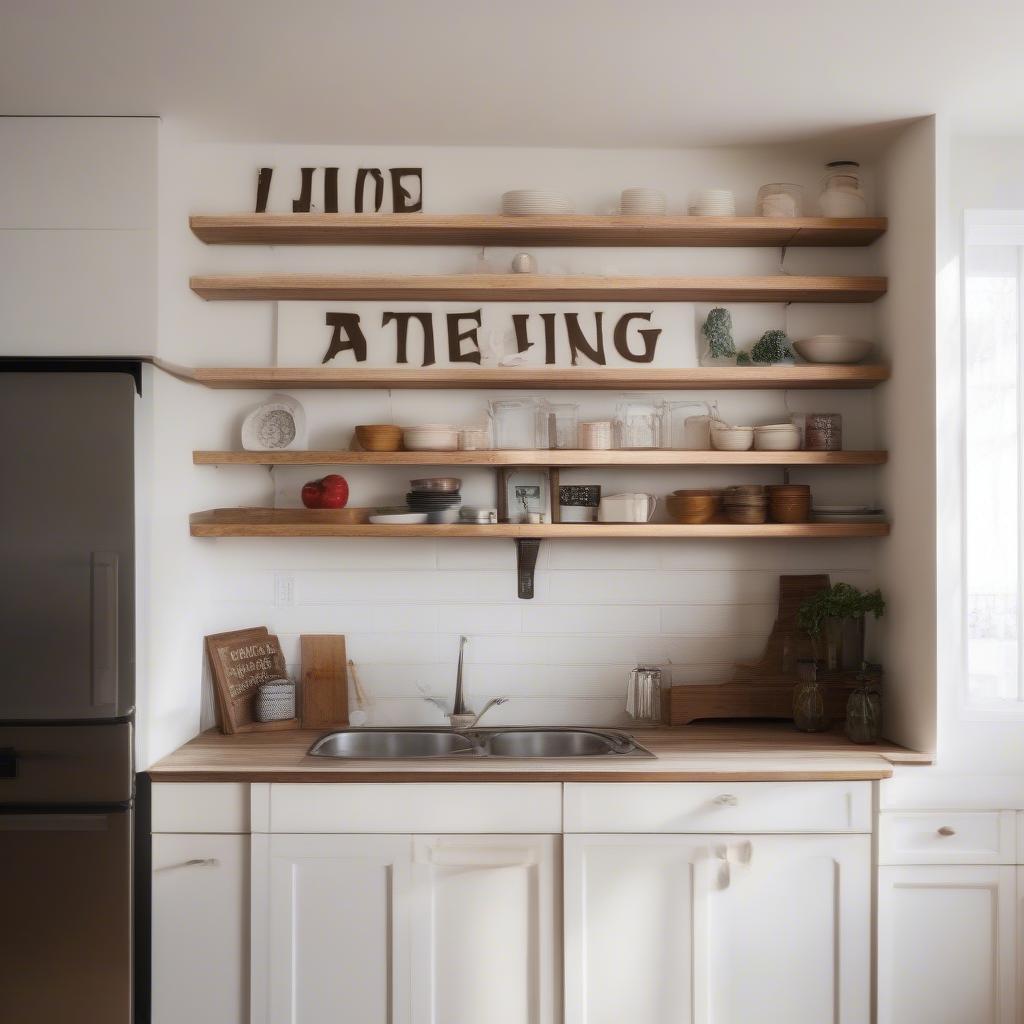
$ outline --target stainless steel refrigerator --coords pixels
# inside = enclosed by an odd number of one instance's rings
[[[132,1020],[132,929],[134,642],[134,428],[139,370],[133,363],[0,360],[0,1021],[68,1021],[118,1024]]]

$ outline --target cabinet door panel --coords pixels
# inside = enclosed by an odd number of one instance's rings
[[[265,1024],[337,1024],[338,1020],[406,1024],[409,1019],[408,970],[408,922],[411,838],[399,836],[257,836],[253,836],[253,1020]]]
[[[152,1024],[241,1024],[248,1019],[248,959],[249,837],[230,835],[157,835],[152,838]]]
[[[865,836],[750,836],[578,835],[565,838],[566,1024],[611,1024],[627,1019],[633,1024],[739,1024],[770,1018],[792,1024],[867,1024],[870,1016],[870,838]]]
[[[879,870],[878,928],[878,956],[879,1024],[903,1024],[914,1019],[934,1024],[1014,1024],[1016,972],[1015,911],[1015,869],[1009,866],[942,866],[884,867]]]
[[[560,839],[555,836],[446,836],[414,838],[413,934],[412,943],[413,1024],[555,1024],[560,1015],[560,950],[558,946]]]
[[[574,835],[565,837],[565,954],[566,1024],[687,1024],[692,1021],[693,928],[695,877],[698,862],[706,857],[706,844],[697,837],[644,835]]]

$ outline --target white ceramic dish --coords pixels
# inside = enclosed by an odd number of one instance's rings
[[[562,193],[547,190],[531,189],[521,189],[503,193],[501,200],[502,214],[510,216],[548,214],[564,214],[573,212],[573,205],[570,199]]]
[[[832,364],[850,364],[860,362],[870,353],[872,346],[870,341],[859,339],[844,335],[818,335],[794,343],[795,350],[806,362]]]
[[[243,449],[249,451],[305,450],[307,443],[307,428],[304,408],[296,399],[284,394],[274,394],[265,402],[253,410],[246,416],[241,429],[241,441]]]
[[[667,208],[667,198],[664,192],[651,188],[638,187],[624,189],[620,196],[620,212],[624,215],[665,215]]]
[[[788,451],[799,450],[801,443],[801,433],[798,427],[792,424],[772,424],[754,428],[753,446],[755,450],[770,451]]]
[[[427,522],[429,517],[427,513],[419,513],[407,512],[405,513],[379,513],[369,515],[369,521],[372,524],[391,525],[419,525]]]
[[[459,441],[459,428],[451,425],[431,424],[407,428],[403,432],[403,443],[407,451],[440,451],[457,450]]]
[[[713,426],[711,430],[711,441],[714,449],[724,451],[746,451],[752,447],[754,438],[754,429],[750,427],[720,426]]]

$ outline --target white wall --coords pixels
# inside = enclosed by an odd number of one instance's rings
[[[891,536],[876,547],[878,571],[892,628],[884,630],[881,651],[886,673],[884,708],[887,735],[915,749],[934,752],[936,744],[935,711],[936,648],[935,519],[935,487],[936,161],[936,124],[930,117],[910,126],[896,138],[880,162],[877,179],[880,201],[889,216],[889,230],[879,243],[882,264],[891,281],[888,294],[877,304],[880,334],[893,368],[891,381],[876,391],[878,429],[890,447],[890,461],[880,472],[881,495],[894,523]]]
[[[69,355],[152,355],[156,345],[156,310],[157,120],[153,118],[0,118],[0,312],[0,354]]]
[[[213,392],[157,374],[155,390],[152,638],[145,748],[154,759],[193,735],[199,726],[203,633],[261,623],[280,633],[292,664],[302,631],[342,632],[377,703],[376,721],[431,721],[439,714],[418,696],[417,682],[450,697],[459,632],[475,637],[468,654],[467,684],[474,707],[496,693],[513,697],[493,718],[505,722],[621,722],[625,674],[638,661],[671,662],[675,682],[721,680],[735,659],[757,654],[773,618],[779,573],[823,571],[866,587],[876,582],[872,542],[546,542],[542,548],[534,602],[515,598],[514,550],[511,542],[198,540],[187,537],[187,514],[207,507],[272,503],[275,483],[265,469],[192,467],[192,448],[237,447],[240,418],[264,396],[257,392]],[[269,165],[294,182],[300,164],[340,165],[344,191],[357,166],[422,165],[425,169],[425,209],[434,213],[493,210],[501,190],[535,183],[571,192],[581,212],[608,208],[621,186],[647,184],[663,187],[681,210],[691,189],[715,184],[735,188],[747,213],[759,184],[776,179],[803,182],[813,202],[823,163],[837,153],[806,148],[699,151],[618,151],[247,146],[194,142],[180,124],[163,122],[160,149],[160,357],[183,364],[256,365],[271,362],[272,303],[204,303],[187,289],[189,274],[237,271],[439,272],[468,270],[477,253],[463,248],[206,247],[187,231],[188,213],[250,210],[257,166]],[[343,445],[356,422],[478,419],[485,393],[301,392],[310,417],[312,447]],[[579,272],[734,274],[778,272],[779,250],[589,250],[538,250],[540,269]],[[733,306],[739,340],[747,343],[768,327],[786,326],[794,337],[820,330],[874,333],[876,312],[869,306],[758,306]],[[636,471],[574,473],[565,478],[665,493],[676,487],[780,479],[770,471]],[[791,393],[789,408],[843,412],[849,447],[886,446],[886,435],[875,431],[872,392]],[[790,272],[877,272],[879,250],[791,250],[785,262]],[[876,498],[876,470],[804,472],[824,501]],[[352,470],[352,504],[370,504],[403,494],[408,470]],[[756,393],[720,395],[723,415],[740,422],[765,422],[785,411],[786,395]],[[584,394],[579,398],[591,412],[611,409],[614,394]],[[486,495],[489,475],[466,470],[467,492]],[[294,606],[277,604],[277,580],[293,581]],[[295,488],[314,471],[282,474],[281,487]]]

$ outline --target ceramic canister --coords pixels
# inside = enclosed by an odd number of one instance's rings
[[[560,519],[564,523],[575,523],[594,522],[597,517],[597,511],[601,498],[601,485],[564,485],[559,488]]]

